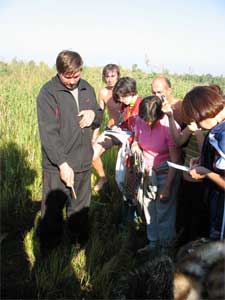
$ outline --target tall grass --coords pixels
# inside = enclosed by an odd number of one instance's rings
[[[134,267],[135,261],[132,249],[138,246],[138,237],[141,233],[128,228],[122,232],[118,231],[118,224],[120,220],[121,200],[114,179],[114,168],[118,149],[114,148],[104,154],[103,159],[109,181],[110,189],[99,196],[93,195],[93,201],[91,205],[91,237],[86,248],[79,248],[70,245],[66,236],[60,248],[55,251],[46,260],[42,260],[40,253],[40,248],[36,233],[39,216],[41,193],[41,156],[36,111],[36,98],[41,86],[55,74],[55,69],[49,67],[43,63],[37,65],[33,62],[26,63],[15,60],[8,64],[0,62],[0,157],[1,161],[0,172],[2,231],[9,234],[3,242],[4,284],[4,298],[28,297],[37,299],[112,298],[119,277]],[[225,89],[225,80],[222,76],[215,78],[211,76],[169,75],[175,96],[182,98],[189,89],[198,84],[216,83]],[[156,74],[150,74],[144,73],[137,69],[133,70],[122,69],[122,75],[129,75],[137,80],[139,95],[145,96],[150,94],[150,82]],[[83,78],[89,81],[94,87],[97,93],[102,86],[101,75],[102,67],[84,67]],[[13,276],[18,279],[16,284],[10,282]],[[96,176],[93,172],[92,183],[96,181]],[[105,114],[103,128],[107,120],[107,114]],[[26,262],[19,258],[25,254]],[[14,253],[19,253],[18,258]],[[130,242],[136,239],[134,243]]]

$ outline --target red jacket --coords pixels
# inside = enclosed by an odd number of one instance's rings
[[[141,97],[138,97],[136,101],[133,105],[126,106],[122,106],[123,121],[122,122],[120,125],[120,127],[124,130],[128,130],[132,132],[134,132],[135,122],[137,115],[138,117],[139,110],[139,106],[142,99]]]

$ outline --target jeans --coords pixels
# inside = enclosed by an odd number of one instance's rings
[[[170,195],[168,199],[161,201],[159,198],[160,193],[162,190],[166,180],[167,176],[166,174],[157,176],[157,192],[155,201],[149,197],[148,180],[145,180],[143,191],[143,200],[144,212],[146,220],[147,226],[147,237],[150,243],[154,243],[158,242],[162,246],[166,246],[170,244],[175,237],[176,206],[177,193],[179,185],[179,175],[177,175],[175,179],[171,188]]]

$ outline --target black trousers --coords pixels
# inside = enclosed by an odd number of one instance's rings
[[[59,173],[55,173],[46,171],[43,172],[43,195],[41,211],[41,215],[40,236],[43,248],[54,248],[60,241],[63,230],[63,209],[65,205],[67,209],[68,225],[72,241],[77,241],[77,238],[86,239],[88,232],[88,212],[91,199],[91,169],[80,173],[75,173],[75,178],[74,189],[76,193],[77,199],[74,199],[70,189],[66,187],[59,177]]]
[[[43,171],[43,182],[42,199],[41,214],[43,219],[46,212],[46,209],[49,204],[49,195],[52,191],[59,190],[65,193],[68,199],[66,200],[67,208],[67,216],[70,217],[73,213],[78,212],[85,207],[89,207],[91,199],[91,169],[79,173],[75,173],[74,188],[76,193],[77,199],[74,199],[70,188],[67,188],[60,178],[59,173],[55,173],[47,171]]]
[[[205,193],[205,188],[203,182],[190,182],[182,178],[178,196],[177,211],[177,218],[176,222],[177,228],[177,232],[181,234],[180,239],[181,244],[184,244],[188,242],[192,241],[201,237],[209,237],[209,205],[206,200]]]

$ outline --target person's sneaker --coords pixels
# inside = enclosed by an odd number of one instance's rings
[[[97,192],[98,192],[103,188],[104,184],[108,183],[107,182],[107,181],[106,177],[101,177],[97,183],[94,187],[94,191]]]
[[[144,247],[137,250],[137,254],[142,254],[151,252],[155,250],[156,250],[157,245],[155,244],[157,243],[151,242]]]

